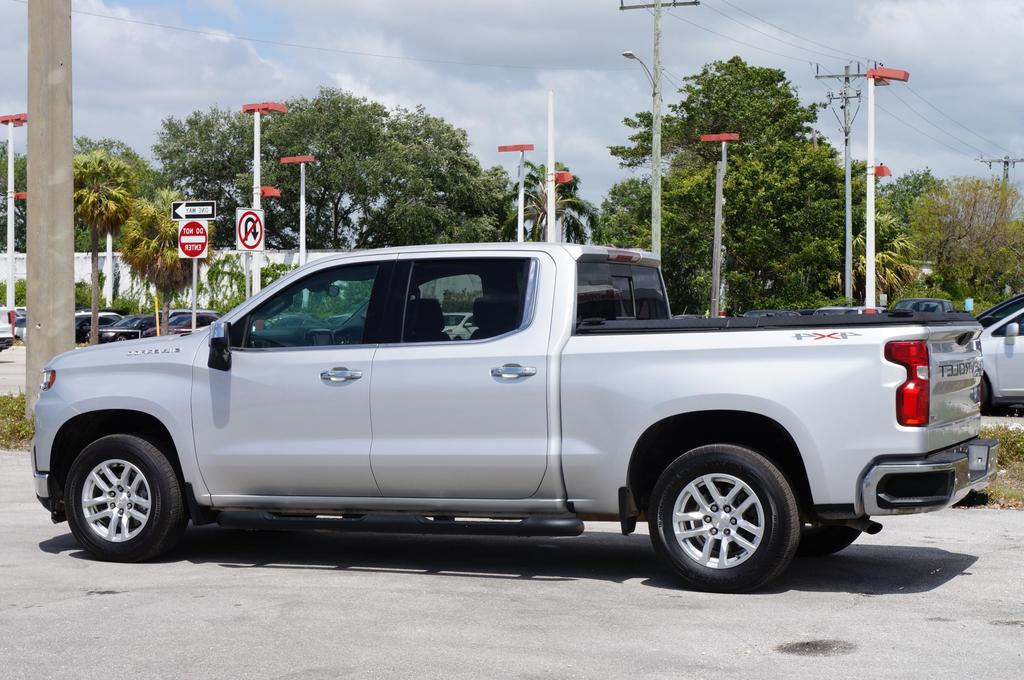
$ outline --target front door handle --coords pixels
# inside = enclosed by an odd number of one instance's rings
[[[325,382],[332,383],[352,381],[362,378],[362,372],[350,370],[344,367],[337,367],[320,372],[320,379]]]
[[[496,378],[511,379],[536,375],[537,371],[535,367],[522,366],[518,364],[511,363],[491,369],[491,376]]]

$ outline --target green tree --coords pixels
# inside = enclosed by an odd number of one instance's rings
[[[919,278],[919,269],[914,263],[920,253],[910,234],[906,231],[896,215],[884,212],[877,212],[875,221],[876,231],[875,276],[877,292],[886,294],[890,302],[894,302]],[[855,299],[863,299],[866,273],[865,232],[861,231],[853,239],[853,291]],[[841,274],[835,276],[835,286],[841,285]]]
[[[1024,225],[1019,217],[1022,205],[1020,192],[1015,186],[993,179],[958,177],[943,182],[923,195],[912,205],[911,222],[914,235],[921,248],[923,259],[933,266],[932,283],[954,299],[969,297],[995,301],[1003,297],[1006,289],[1019,290],[1024,286]]]
[[[605,245],[651,249],[651,186],[648,180],[634,177],[623,181],[611,187],[600,208],[592,235],[592,242]]]
[[[681,102],[668,104],[668,112],[663,119],[662,154],[676,162],[685,162],[693,156],[712,162],[719,153],[717,144],[703,144],[698,140],[701,134],[724,132],[737,132],[745,144],[759,145],[770,144],[780,141],[808,138],[821,104],[802,104],[783,70],[752,66],[737,56],[725,61],[717,61],[704,66],[700,73],[684,78]],[[624,120],[625,126],[634,131],[630,139],[631,145],[610,147],[610,151],[626,166],[634,167],[650,163],[652,117],[649,111]]]
[[[555,208],[557,222],[565,241],[573,243],[583,243],[587,242],[596,223],[597,211],[594,206],[579,195],[580,179],[574,175],[572,181],[556,185]],[[525,179],[524,216],[526,224],[526,241],[543,241],[547,230],[547,188],[546,184],[547,170],[546,166],[527,162]],[[556,171],[566,171],[568,167],[556,162]]]
[[[466,132],[421,109],[391,108],[338,89],[324,87],[313,97],[288,100],[289,113],[264,117],[262,136],[262,182],[279,187],[282,199],[265,202],[268,248],[297,248],[299,173],[296,167],[279,165],[279,157],[312,154],[318,160],[307,168],[307,247],[341,249],[422,243],[507,239],[507,215],[513,198],[507,173],[501,168],[484,169],[472,153]],[[218,246],[232,246],[234,208],[248,204],[251,187],[252,125],[247,115],[216,109],[194,113],[183,119],[164,119],[154,150],[169,185],[191,198],[207,198],[219,202]]]
[[[176,191],[182,196],[196,200],[214,200],[218,206],[218,216],[214,224],[218,239],[212,243],[217,247],[234,248],[234,220],[236,208],[250,206],[251,198],[252,125],[251,118],[239,111],[231,111],[214,107],[206,111],[195,111],[183,119],[168,117],[162,121],[153,150],[155,158],[159,161],[164,185]]]
[[[886,201],[888,211],[903,228],[909,228],[914,204],[921,196],[942,187],[942,181],[934,176],[929,168],[923,170],[912,171],[901,176],[893,181],[884,181],[879,183],[878,189],[879,196]]]
[[[133,204],[133,177],[129,166],[123,161],[106,151],[97,149],[74,157],[74,211],[77,220],[89,230],[91,262],[91,318],[90,343],[95,344],[98,340],[99,277],[99,240],[101,236],[117,234],[131,215]]]
[[[173,296],[191,284],[191,263],[179,257],[177,243],[178,225],[170,216],[171,202],[182,199],[176,191],[158,190],[154,201],[142,199],[137,201],[130,220],[125,224],[122,235],[122,257],[136,275],[153,286],[159,294],[162,306],[161,315],[161,328],[166,328],[170,305]]]

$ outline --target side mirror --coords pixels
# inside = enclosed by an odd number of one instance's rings
[[[209,340],[209,348],[208,367],[215,370],[228,371],[231,367],[231,358],[230,335],[231,326],[230,322],[226,322],[216,321],[211,326],[211,332]]]
[[[1015,344],[1015,338],[1020,335],[1020,324],[1016,322],[1011,322],[1006,325],[1006,329],[1005,336],[1007,344]]]

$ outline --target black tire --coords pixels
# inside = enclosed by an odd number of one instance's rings
[[[781,574],[790,563],[799,543],[801,526],[796,498],[786,477],[771,461],[752,449],[735,445],[713,444],[696,448],[681,455],[662,473],[653,491],[648,510],[650,536],[655,550],[668,564],[689,589],[713,592],[747,592],[763,586]],[[764,518],[761,542],[744,562],[722,569],[706,566],[687,555],[675,535],[672,520],[676,501],[689,483],[709,474],[724,474],[737,478],[748,486],[761,502]]]
[[[801,537],[797,553],[801,557],[824,557],[838,552],[849,546],[860,537],[863,531],[847,526],[815,526],[804,528]]]
[[[995,415],[993,412],[993,406],[991,402],[991,385],[987,375],[982,375],[979,385],[979,407],[982,415]]]
[[[119,434],[102,437],[86,447],[72,463],[65,488],[65,505],[70,527],[74,536],[87,551],[103,561],[136,562],[151,559],[170,551],[178,542],[187,524],[188,517],[179,480],[168,458],[158,446],[147,440],[136,436]],[[138,534],[120,542],[113,542],[102,537],[93,529],[85,518],[81,500],[84,488],[93,470],[102,463],[111,460],[127,461],[140,470],[149,488],[149,515]]]

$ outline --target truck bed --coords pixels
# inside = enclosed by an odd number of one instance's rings
[[[582,335],[667,333],[684,332],[761,330],[780,330],[814,328],[833,328],[924,325],[959,325],[977,323],[973,316],[965,312],[945,313],[889,312],[881,314],[833,315],[789,317],[734,317],[712,318],[682,318],[647,320],[619,320],[585,319],[577,325],[576,333]]]

